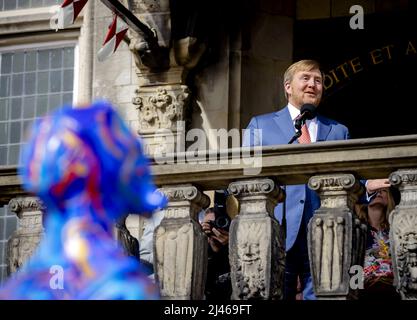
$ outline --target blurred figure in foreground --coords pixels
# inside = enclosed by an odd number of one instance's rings
[[[0,299],[158,299],[158,290],[145,276],[138,261],[132,257],[127,257],[112,237],[113,224],[127,213],[147,214],[166,205],[166,199],[161,193],[157,192],[150,175],[148,165],[137,136],[132,133],[113,109],[107,102],[102,101],[85,108],[74,108],[67,106],[36,122],[23,152],[20,174],[24,188],[29,192],[38,196],[46,206],[45,223],[45,236],[33,257],[5,285],[0,292]]]

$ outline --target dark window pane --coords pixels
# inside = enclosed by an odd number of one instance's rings
[[[71,104],[72,106],[73,100],[73,94],[71,93],[67,93],[63,95],[63,104]]]
[[[0,239],[4,239],[5,222],[5,218],[1,218],[0,221]]]
[[[6,99],[1,99],[0,102],[0,121],[8,120],[8,100]]]
[[[43,0],[32,0],[32,7],[42,7],[43,5]]]
[[[60,48],[58,49],[51,50],[51,68],[61,68],[62,64],[62,51],[64,51]]]
[[[74,74],[73,70],[64,70],[64,82],[63,91],[72,91],[73,89],[73,72]]]
[[[10,127],[10,131],[9,142],[12,143],[19,143],[21,138],[21,123],[19,122],[11,122],[9,123]],[[10,158],[9,159],[10,161]]]
[[[38,69],[41,70],[45,70],[49,68],[49,50],[43,50],[38,52]]]
[[[49,6],[52,5],[59,4],[63,1],[61,0],[43,0],[45,1],[45,5]]]
[[[12,77],[12,95],[15,96],[19,96],[23,94],[23,74],[13,74]]]
[[[33,94],[35,93],[36,85],[36,73],[34,72],[30,73],[28,73],[24,75],[25,90],[24,90],[26,95]]]
[[[6,231],[5,238],[8,239],[16,229],[17,227],[17,218],[15,217],[9,217],[7,218],[6,219]]]
[[[72,68],[74,65],[74,48],[65,48],[64,51],[64,67],[67,68]]]
[[[47,93],[48,91],[48,85],[49,81],[48,80],[48,72],[38,72],[37,83],[37,92],[40,93]]]
[[[23,107],[23,117],[24,119],[33,118],[35,117],[35,111],[36,101],[34,96],[29,96],[31,97],[26,97],[24,98]]]
[[[28,0],[18,0],[17,8],[19,9],[23,9],[31,7],[30,6],[30,1]]]
[[[36,52],[34,51],[30,51],[32,52],[27,52],[25,55],[25,70],[28,71],[35,71],[36,69]]]
[[[61,106],[61,95],[59,94],[53,94],[49,96],[49,111],[55,110],[56,108]]]
[[[23,140],[26,141],[27,139],[27,132],[29,129],[34,120],[25,120],[23,123]]]
[[[0,165],[6,165],[7,163],[7,147],[5,146],[1,146],[0,144]],[[1,123],[0,125],[1,127]],[[0,138],[1,140],[1,136]]]
[[[1,74],[11,73],[12,59],[12,55],[8,53],[9,54],[2,54],[1,57],[1,71],[0,69]]]
[[[0,145],[2,145],[7,144],[8,130],[8,123],[2,122],[0,122]]]
[[[36,106],[36,117],[40,117],[44,115],[47,111],[48,99],[47,101],[48,96],[44,95],[37,97]]]
[[[16,2],[14,1],[7,0],[5,1],[4,2],[4,10],[12,10],[16,9]]]
[[[18,97],[20,98],[13,98],[11,101],[10,119],[21,119],[22,109],[22,98]]]
[[[51,71],[50,74],[50,92],[60,92],[61,90],[61,72],[60,70],[58,71]]]
[[[24,53],[22,52],[18,52],[20,53],[15,53],[13,56],[13,67],[12,69],[14,73],[21,72],[23,71],[24,63]]]
[[[19,155],[20,145],[11,145],[13,146],[9,146],[9,152],[8,165],[14,165],[18,164]]]
[[[10,76],[8,75],[6,76],[1,76],[0,81],[0,96],[3,97],[8,97],[10,94]]]

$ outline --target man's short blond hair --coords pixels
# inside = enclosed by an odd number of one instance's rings
[[[284,91],[287,98],[288,98],[285,88],[286,84],[291,82],[295,74],[296,73],[300,71],[311,71],[316,69],[320,70],[320,65],[317,61],[313,60],[301,60],[297,62],[296,62],[289,66],[285,73],[284,74],[284,83],[283,81],[284,87]]]

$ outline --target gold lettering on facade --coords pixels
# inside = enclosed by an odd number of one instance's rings
[[[355,74],[363,70],[364,70],[361,64],[359,57],[357,57],[349,61],[349,63],[351,67],[354,74]]]
[[[324,84],[324,89],[326,90],[333,86],[333,84],[334,82],[332,77],[326,74],[324,76],[323,86]],[[327,84],[327,80],[330,80],[330,84]]]
[[[382,56],[382,52],[381,49],[376,49],[370,52],[370,53],[372,60],[372,61],[374,65],[379,64],[383,62]]]
[[[386,49],[388,55],[388,59],[391,60],[392,58],[390,48],[392,48],[395,46],[393,45],[388,45],[384,47],[381,49]]]
[[[345,78],[349,78],[349,77],[344,67],[345,65],[348,66],[348,65],[346,62],[342,64],[337,67],[336,70],[340,69],[342,72]]]
[[[416,49],[411,41],[409,41],[408,44],[407,49],[405,54],[408,55],[411,53],[415,54],[417,53]]]

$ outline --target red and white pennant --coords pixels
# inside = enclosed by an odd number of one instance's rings
[[[57,25],[59,29],[63,29],[73,24],[79,14],[87,2],[89,0],[65,0],[59,9],[58,14],[58,20]]]
[[[128,29],[128,25],[119,17],[115,13],[112,24],[110,26],[102,47],[99,51],[97,55],[99,61],[103,61],[108,58],[111,54],[115,52],[118,47],[123,39]]]

